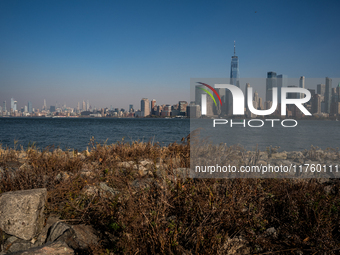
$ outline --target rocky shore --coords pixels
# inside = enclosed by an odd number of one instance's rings
[[[0,212],[1,254],[80,254],[181,253],[188,254],[205,253],[238,254],[290,251],[295,254],[308,254],[312,252],[326,252],[334,255],[340,244],[339,226],[340,210],[339,181],[329,174],[327,178],[311,178],[303,172],[290,179],[190,179],[190,158],[189,143],[173,144],[166,147],[137,142],[132,144],[97,145],[86,151],[39,150],[32,148],[25,150],[0,149]],[[266,151],[255,151],[249,152],[235,148],[230,149],[230,163],[237,165],[306,165],[340,165],[338,150],[323,150],[313,147],[309,150],[289,152],[277,152],[277,148],[270,148]]]

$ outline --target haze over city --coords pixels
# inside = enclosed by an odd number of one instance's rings
[[[157,104],[175,104],[181,100],[190,101],[190,78],[230,77],[230,65],[234,41],[236,41],[236,53],[239,58],[240,77],[266,77],[268,70],[294,77],[306,76],[306,78],[339,77],[339,66],[340,52],[338,48],[340,36],[337,32],[339,25],[338,11],[340,3],[336,1],[286,1],[282,3],[266,1],[241,1],[237,2],[217,1],[118,1],[0,1],[0,102],[7,101],[9,107],[10,98],[15,98],[19,108],[31,101],[34,108],[41,108],[46,98],[47,106],[66,103],[69,107],[77,107],[77,103],[88,99],[93,107],[101,108],[110,106],[128,109],[130,103],[139,108],[141,98],[157,99]],[[255,87],[263,96],[265,87]],[[306,88],[315,88],[316,84],[307,84]]]

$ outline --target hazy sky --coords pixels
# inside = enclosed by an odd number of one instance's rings
[[[135,1],[123,0],[98,1],[26,0],[22,1],[8,0],[0,0],[0,102],[7,101],[7,107],[10,107],[10,98],[17,100],[19,109],[31,101],[36,109],[41,107],[45,98],[48,106],[65,103],[69,106],[76,107],[78,102],[89,99],[91,105],[98,108],[111,106],[127,109],[129,104],[134,104],[136,109],[140,108],[140,99],[144,97],[157,100],[158,104],[173,104],[181,100],[190,100],[190,78],[204,78],[229,77],[231,57],[233,53],[233,42],[236,41],[236,53],[239,57],[240,77],[265,77],[268,70],[294,77],[304,76],[308,78],[329,77],[340,77],[340,34],[339,1],[205,1],[173,0]]]

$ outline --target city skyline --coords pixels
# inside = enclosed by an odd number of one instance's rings
[[[288,1],[282,3],[266,1],[256,2],[252,1],[234,2],[217,1],[212,3],[192,1],[180,2],[133,1],[129,2],[85,1],[6,1],[0,1],[0,33],[3,39],[0,43],[0,102],[14,98],[21,109],[28,101],[35,107],[41,108],[45,98],[48,106],[57,102],[74,107],[84,100],[90,100],[97,109],[110,106],[128,109],[129,104],[137,105],[141,98],[156,98],[160,104],[174,104],[181,100],[189,101],[189,82],[191,77],[229,77],[230,63],[234,41],[236,41],[239,63],[240,77],[265,77],[270,70],[291,77],[306,76],[306,88],[313,86],[308,84],[308,78],[323,77],[339,77],[338,61],[340,54],[338,47],[340,36],[336,31],[339,23],[337,11],[340,3],[333,1],[326,1],[313,3]],[[254,88],[263,98],[264,88]]]

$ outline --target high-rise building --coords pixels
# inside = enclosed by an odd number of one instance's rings
[[[230,77],[230,84],[234,85],[238,87],[240,87],[239,82],[239,77],[240,79],[239,72],[239,63],[238,56],[236,56],[236,51],[235,40],[234,42],[234,54],[231,58],[231,62]]]
[[[299,80],[299,88],[305,88],[305,77],[303,76],[301,76]],[[304,93],[300,93],[300,98],[304,98]]]
[[[324,102],[325,100],[325,112],[329,114],[331,109],[331,101],[332,97],[331,99],[332,87],[332,79],[327,77],[326,76],[325,93],[325,97]]]
[[[7,110],[6,105],[6,101],[4,101],[3,104],[3,112],[6,112]]]
[[[15,109],[15,103],[13,102],[15,102],[14,98],[11,98],[11,109],[10,107],[11,112],[14,112],[15,111],[14,107]]]
[[[254,107],[255,109],[259,109],[259,98],[258,93],[256,90],[254,93],[253,100],[255,103]]]
[[[82,110],[85,111],[86,111],[86,105],[84,99],[82,105]]]
[[[271,102],[273,101],[272,94],[272,89],[273,87],[277,87],[277,77],[276,72],[269,72],[267,73],[266,86],[266,102]]]
[[[312,98],[312,113],[315,113],[320,114],[321,112],[321,95],[319,94],[315,94]]]
[[[179,105],[178,110],[179,110],[179,114],[185,116],[187,113],[187,106],[189,104],[185,101],[179,101]]]
[[[278,100],[278,104],[281,104],[281,88],[283,87],[287,87],[288,83],[288,79],[287,75],[279,74],[281,75],[277,75],[277,85],[278,91],[277,89]]]
[[[142,117],[145,117],[150,115],[150,107],[149,100],[147,98],[143,98],[141,101],[141,111]]]
[[[325,84],[318,84],[317,87],[317,94],[321,95],[321,97],[324,97],[325,95]]]
[[[131,105],[130,103],[129,108],[129,112],[133,112],[134,110],[132,103]]]
[[[48,109],[46,107],[46,99],[44,99],[43,110],[44,110]]]
[[[32,113],[32,104],[29,100],[28,105],[28,112],[31,113]]]
[[[238,56],[236,56],[236,51],[235,40],[234,42],[234,54],[231,58],[230,80],[230,84],[240,87],[239,80],[240,77],[239,72],[239,63]],[[228,90],[226,90],[225,97],[226,101],[225,104],[227,108],[226,110],[227,110],[228,115],[232,115],[233,111],[233,98],[231,92]]]

